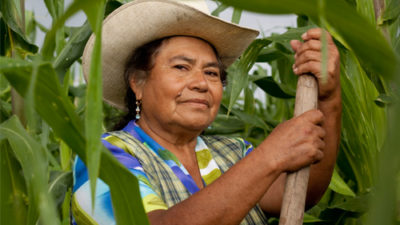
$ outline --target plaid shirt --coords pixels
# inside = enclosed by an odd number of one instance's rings
[[[145,178],[134,172],[135,176],[139,178],[139,183],[146,184],[151,187],[151,193],[146,196],[152,198],[150,201],[157,203],[150,208],[145,206],[146,213],[156,209],[166,209],[190,197],[190,193],[171,169],[161,158],[140,141],[132,136],[129,132],[123,131],[114,131],[107,134],[104,139],[126,152],[132,157],[138,160],[143,170]],[[213,158],[223,174],[226,171],[252,150],[252,145],[240,138],[230,138],[218,136],[200,136],[209,149]],[[83,210],[79,205],[79,199],[74,193],[73,204],[73,214],[79,225],[81,218],[87,218],[85,222],[92,221],[88,224],[108,224],[104,221],[113,221],[113,215],[107,215],[108,218],[103,218],[108,213],[94,211],[96,215],[88,216],[87,210]],[[267,224],[267,218],[257,204],[247,215],[241,223],[241,225],[250,224]],[[141,187],[142,200],[145,197],[143,192],[150,193]],[[99,193],[100,196],[104,196],[104,193]],[[97,207],[96,210],[104,206]],[[84,194],[90,195],[90,192]],[[98,213],[98,218],[95,217]]]

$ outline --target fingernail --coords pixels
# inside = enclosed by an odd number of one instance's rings
[[[294,69],[293,69],[296,74],[298,70],[298,69],[296,66]]]
[[[303,40],[304,39],[307,37],[307,33],[303,33],[301,36]]]

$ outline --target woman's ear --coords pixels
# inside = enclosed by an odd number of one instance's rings
[[[135,94],[137,100],[141,100],[143,95],[143,90],[144,86],[143,82],[139,82],[134,79],[135,78],[130,78],[129,81],[129,85],[132,90]]]

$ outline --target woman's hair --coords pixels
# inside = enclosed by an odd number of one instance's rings
[[[130,80],[133,79],[139,83],[145,82],[154,66],[156,57],[163,43],[167,42],[171,38],[175,36],[169,36],[149,42],[136,49],[131,57],[128,61],[125,67],[124,78],[125,84],[126,86],[125,105],[129,112],[124,116],[121,119],[114,127],[113,130],[119,130],[126,126],[127,123],[135,118],[136,114],[136,97],[134,93],[130,87]],[[220,58],[214,46],[205,40],[201,39],[209,44],[212,48],[217,58],[220,74],[221,81],[224,86],[226,83],[226,78],[227,74]]]

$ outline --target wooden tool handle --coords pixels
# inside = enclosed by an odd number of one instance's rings
[[[287,176],[281,211],[279,225],[299,225],[303,224],[303,219],[305,207],[305,202],[308,183],[309,175],[309,166],[296,172],[288,174]],[[296,96],[294,116],[298,116],[307,111],[317,108],[318,98],[318,86],[315,76],[306,74],[300,76],[298,80]]]

